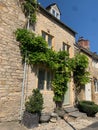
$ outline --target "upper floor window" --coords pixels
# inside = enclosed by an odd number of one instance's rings
[[[60,19],[60,14],[54,9],[52,9],[52,13],[56,18]]]
[[[48,35],[48,45],[50,49],[52,46],[52,36]]]
[[[52,47],[52,44],[53,36],[49,35],[49,34],[44,32],[43,30],[42,33],[42,37],[47,41],[49,49],[50,48]]]
[[[60,15],[57,13],[56,12],[56,16],[59,20],[60,19]]]
[[[63,42],[62,50],[64,51],[68,51],[69,53],[69,50],[70,46]]]
[[[56,13],[54,9],[52,9],[52,13],[55,17],[55,13]]]

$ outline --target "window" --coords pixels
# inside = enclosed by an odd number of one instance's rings
[[[95,80],[94,84],[95,86],[95,92],[98,93],[98,80]]]
[[[48,35],[48,45],[50,49],[52,46],[52,37]]]
[[[57,13],[56,12],[56,16],[59,20],[60,19],[60,15]]]
[[[45,33],[43,30],[42,33],[42,37],[47,41],[49,49],[50,48],[52,47],[52,42],[53,36],[49,35],[51,34]]]
[[[42,36],[44,39],[45,41],[46,39],[46,33],[42,31]]]
[[[56,10],[52,9],[52,13],[55,17],[55,11]]]
[[[47,90],[51,90],[51,85],[52,75],[50,71],[47,71],[47,87],[46,85],[47,89]]]
[[[39,69],[38,80],[38,88],[41,90],[45,89],[44,88],[45,75],[45,70],[43,69]]]
[[[53,77],[51,72],[48,70],[42,69],[44,68],[39,68],[38,77],[38,89],[43,90],[51,90],[51,83],[52,77]]]
[[[60,19],[60,14],[57,10],[53,9],[51,10],[53,11],[51,11],[54,16],[59,19]]]
[[[68,51],[69,53],[69,50],[70,46],[63,42],[63,45],[62,50],[64,51]]]

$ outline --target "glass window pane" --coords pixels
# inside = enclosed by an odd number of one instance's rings
[[[47,89],[50,90],[51,90],[51,72],[47,72]]]
[[[52,13],[55,17],[55,11],[56,10],[52,9]]]
[[[48,45],[51,49],[52,45],[52,37],[48,35]]]
[[[46,41],[46,33],[44,32],[42,32],[42,36]]]
[[[63,51],[67,51],[68,50],[68,46],[64,43],[63,44]]]
[[[39,69],[38,80],[38,88],[41,90],[45,89],[44,88],[45,75],[45,70],[43,69]]]

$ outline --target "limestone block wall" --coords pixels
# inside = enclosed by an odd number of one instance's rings
[[[0,0],[0,121],[5,121],[16,120],[19,118],[20,106],[21,94],[21,90],[23,75],[23,68],[21,56],[19,47],[19,43],[16,41],[15,34],[14,32],[19,28],[23,27],[25,25],[26,21],[25,17],[23,13],[19,4],[18,0]]]
[[[61,48],[62,50],[62,46],[63,42],[69,45],[70,47],[69,51],[70,55],[70,57],[73,57],[74,55],[74,49],[75,37],[73,36],[71,31],[69,31],[66,27],[66,29],[59,25],[56,21],[49,17],[42,14],[44,13],[40,12],[37,14],[37,21],[35,29],[36,34],[38,35],[42,35],[42,31],[44,31],[49,34],[53,36],[53,46],[56,51],[60,50]]]

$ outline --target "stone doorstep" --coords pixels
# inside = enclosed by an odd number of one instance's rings
[[[68,108],[64,108],[65,112],[70,113],[76,111],[78,111],[78,108],[72,107],[66,107]]]
[[[76,111],[69,113],[69,116],[72,117],[77,118],[86,117],[86,114],[84,113],[82,113],[78,111]]]

